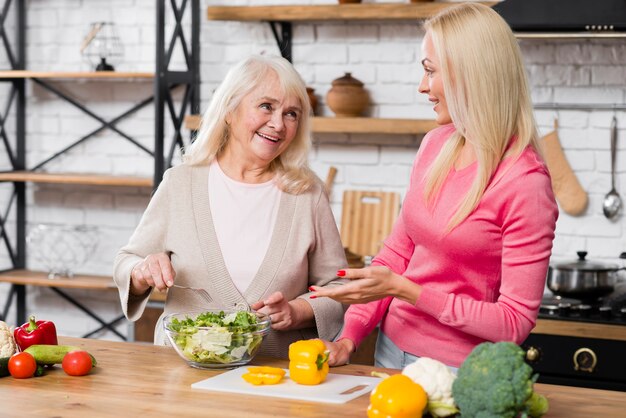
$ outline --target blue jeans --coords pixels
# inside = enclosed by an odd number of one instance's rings
[[[400,349],[380,330],[376,341],[375,356],[375,366],[379,367],[397,369],[402,369],[407,365],[412,363],[419,358],[418,357],[405,352]]]
[[[379,331],[376,344],[375,355],[375,366],[379,367],[397,369],[402,369],[406,366],[416,361],[420,357],[405,352],[400,349],[381,331]],[[449,369],[456,374],[459,369],[448,366]]]

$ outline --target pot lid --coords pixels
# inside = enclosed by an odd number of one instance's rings
[[[361,81],[353,77],[352,76],[350,72],[346,72],[343,76],[334,80],[330,83],[334,86],[339,85],[348,85],[362,87],[365,85]]]
[[[559,263],[554,264],[553,267],[561,270],[594,271],[611,271],[618,270],[619,266],[613,264],[609,264],[598,262],[589,261],[584,258],[588,255],[586,251],[577,251],[578,260]]]

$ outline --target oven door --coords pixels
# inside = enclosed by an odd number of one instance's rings
[[[522,345],[527,354],[527,361],[539,375],[538,382],[544,383],[612,390],[626,391],[626,341],[539,334],[531,334]]]

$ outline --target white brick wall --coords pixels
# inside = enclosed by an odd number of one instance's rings
[[[331,22],[294,23],[293,53],[295,66],[320,99],[320,115],[333,116],[324,101],[332,80],[350,71],[365,83],[373,102],[367,113],[376,117],[433,118],[432,108],[418,92],[421,30],[415,22]],[[28,2],[28,67],[33,70],[89,70],[89,66],[80,55],[79,46],[90,22],[103,19],[114,20],[124,43],[125,58],[116,68],[121,71],[152,71],[154,67],[155,8],[152,0],[52,0]],[[535,112],[542,132],[550,132],[555,116],[559,119],[561,141],[569,161],[589,195],[590,205],[583,217],[560,216],[554,247],[554,257],[570,257],[578,250],[587,250],[593,258],[615,259],[626,248],[625,217],[611,223],[602,216],[601,199],[610,188],[609,165],[609,126],[613,111],[593,111],[543,110]],[[626,103],[626,46],[622,39],[589,41],[523,40],[521,44],[531,80],[533,99],[537,102],[565,102]],[[98,225],[101,235],[98,253],[80,269],[84,273],[111,274],[114,252],[127,241],[149,200],[150,190],[129,188],[93,188],[57,185],[29,185],[28,227],[41,223]],[[331,205],[340,223],[342,191],[353,188],[404,192],[419,138],[412,136],[317,134],[310,164],[323,179],[331,165],[338,168]],[[207,4],[295,4],[295,0],[204,0],[201,6],[201,93],[204,109],[212,92],[232,64],[250,53],[278,53],[271,31],[267,23],[209,22],[204,18]],[[78,110],[29,81],[27,121],[29,163],[37,162],[93,129],[97,124]],[[118,174],[150,175],[153,165],[148,155],[107,130],[49,166],[51,170],[84,171]],[[150,82],[62,82],[53,83],[107,119],[114,117],[153,92]],[[95,324],[46,289],[34,289],[28,294],[29,311],[56,321],[62,334],[79,336]],[[153,145],[153,110],[150,106],[119,125],[150,149]],[[626,112],[616,112],[619,128],[617,191],[626,196]],[[109,318],[121,312],[115,292],[105,296],[83,291],[79,298]],[[10,187],[0,185],[0,211],[7,204]],[[307,0],[300,4],[334,4],[335,0]],[[1,268],[9,267],[8,255],[0,249]],[[9,286],[0,285],[0,301],[5,299]],[[7,57],[0,51],[0,67],[7,68]],[[2,170],[9,167],[5,155],[1,155]],[[9,121],[6,126],[9,132],[14,125]],[[7,89],[0,85],[3,98]],[[7,224],[12,229],[13,216]],[[100,337],[115,338],[103,333]]]

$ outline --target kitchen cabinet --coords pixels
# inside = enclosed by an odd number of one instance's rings
[[[539,375],[539,382],[593,388],[626,391],[626,385],[624,351],[626,347],[626,327],[619,317],[612,322],[605,320],[604,324],[597,318],[547,318],[540,312],[540,317],[530,335],[521,345],[526,352],[526,359]]]
[[[0,311],[0,319],[6,316],[12,303],[17,305],[17,323],[24,322],[26,311],[26,285],[34,285],[42,273],[28,270],[26,252],[27,200],[26,185],[30,183],[47,183],[104,187],[134,187],[157,188],[164,171],[171,165],[175,148],[183,145],[181,130],[185,114],[199,111],[199,0],[180,3],[160,0],[155,2],[156,24],[156,51],[154,72],[81,72],[69,71],[65,72],[31,71],[27,69],[26,57],[27,17],[28,2],[4,2],[3,17],[0,21],[0,32],[5,33],[10,29],[16,31],[15,46],[6,37],[3,48],[11,69],[0,71],[0,82],[9,83],[10,91],[6,115],[0,115],[1,129],[10,169],[0,173],[0,182],[12,183],[13,190],[0,215],[0,235],[12,266],[9,276],[16,272],[23,279],[15,281],[1,280],[12,284],[4,309]],[[25,87],[27,82],[34,83],[78,109],[84,114],[98,121],[100,126],[34,166],[27,166],[26,155],[28,140],[26,133],[27,104]],[[154,169],[152,178],[81,173],[45,172],[46,165],[105,129],[113,131],[145,152],[153,161]],[[72,83],[72,90],[81,89],[79,81],[114,83],[146,81],[152,83],[147,90],[147,96],[119,115],[109,120],[99,116],[76,99],[56,86],[60,83]],[[116,126],[121,121],[132,116],[138,110],[154,103],[155,115],[154,123],[155,129],[153,148],[149,149]],[[182,55],[186,68],[174,71],[169,68],[175,48],[182,48]],[[5,130],[4,126],[12,103],[15,109],[15,132]],[[168,152],[165,148],[165,121],[171,121],[174,133]],[[191,15],[192,32],[190,37],[185,38],[181,28],[186,13]],[[12,210],[15,214],[16,229],[15,234],[5,229]],[[168,25],[174,24],[175,28],[166,41],[166,27],[165,16],[169,12]],[[112,283],[111,276],[94,276],[97,283]],[[109,288],[98,285],[85,287],[95,291]],[[173,96],[174,89],[177,94],[181,89],[185,91],[180,99]],[[8,138],[13,132],[15,137],[13,142]]]
[[[368,395],[364,395],[344,404],[331,404],[192,389],[190,384],[218,375],[222,371],[196,369],[188,366],[171,347],[88,339],[60,337],[58,343],[78,346],[93,354],[99,363],[88,375],[80,377],[67,376],[59,366],[47,369],[43,377],[19,380],[8,377],[0,379],[0,395],[3,415],[25,417],[34,416],[93,417],[124,416],[130,413],[139,416],[212,416],[224,418],[259,417],[307,417],[311,418],[344,417],[364,417],[369,403]],[[626,398],[626,393],[543,384],[535,384],[535,390],[549,399],[550,409],[544,418],[559,417],[577,418],[622,416]],[[372,371],[395,373],[399,371],[358,365],[331,368],[331,373],[369,377]],[[287,360],[268,358],[256,358],[252,364],[287,368]]]

